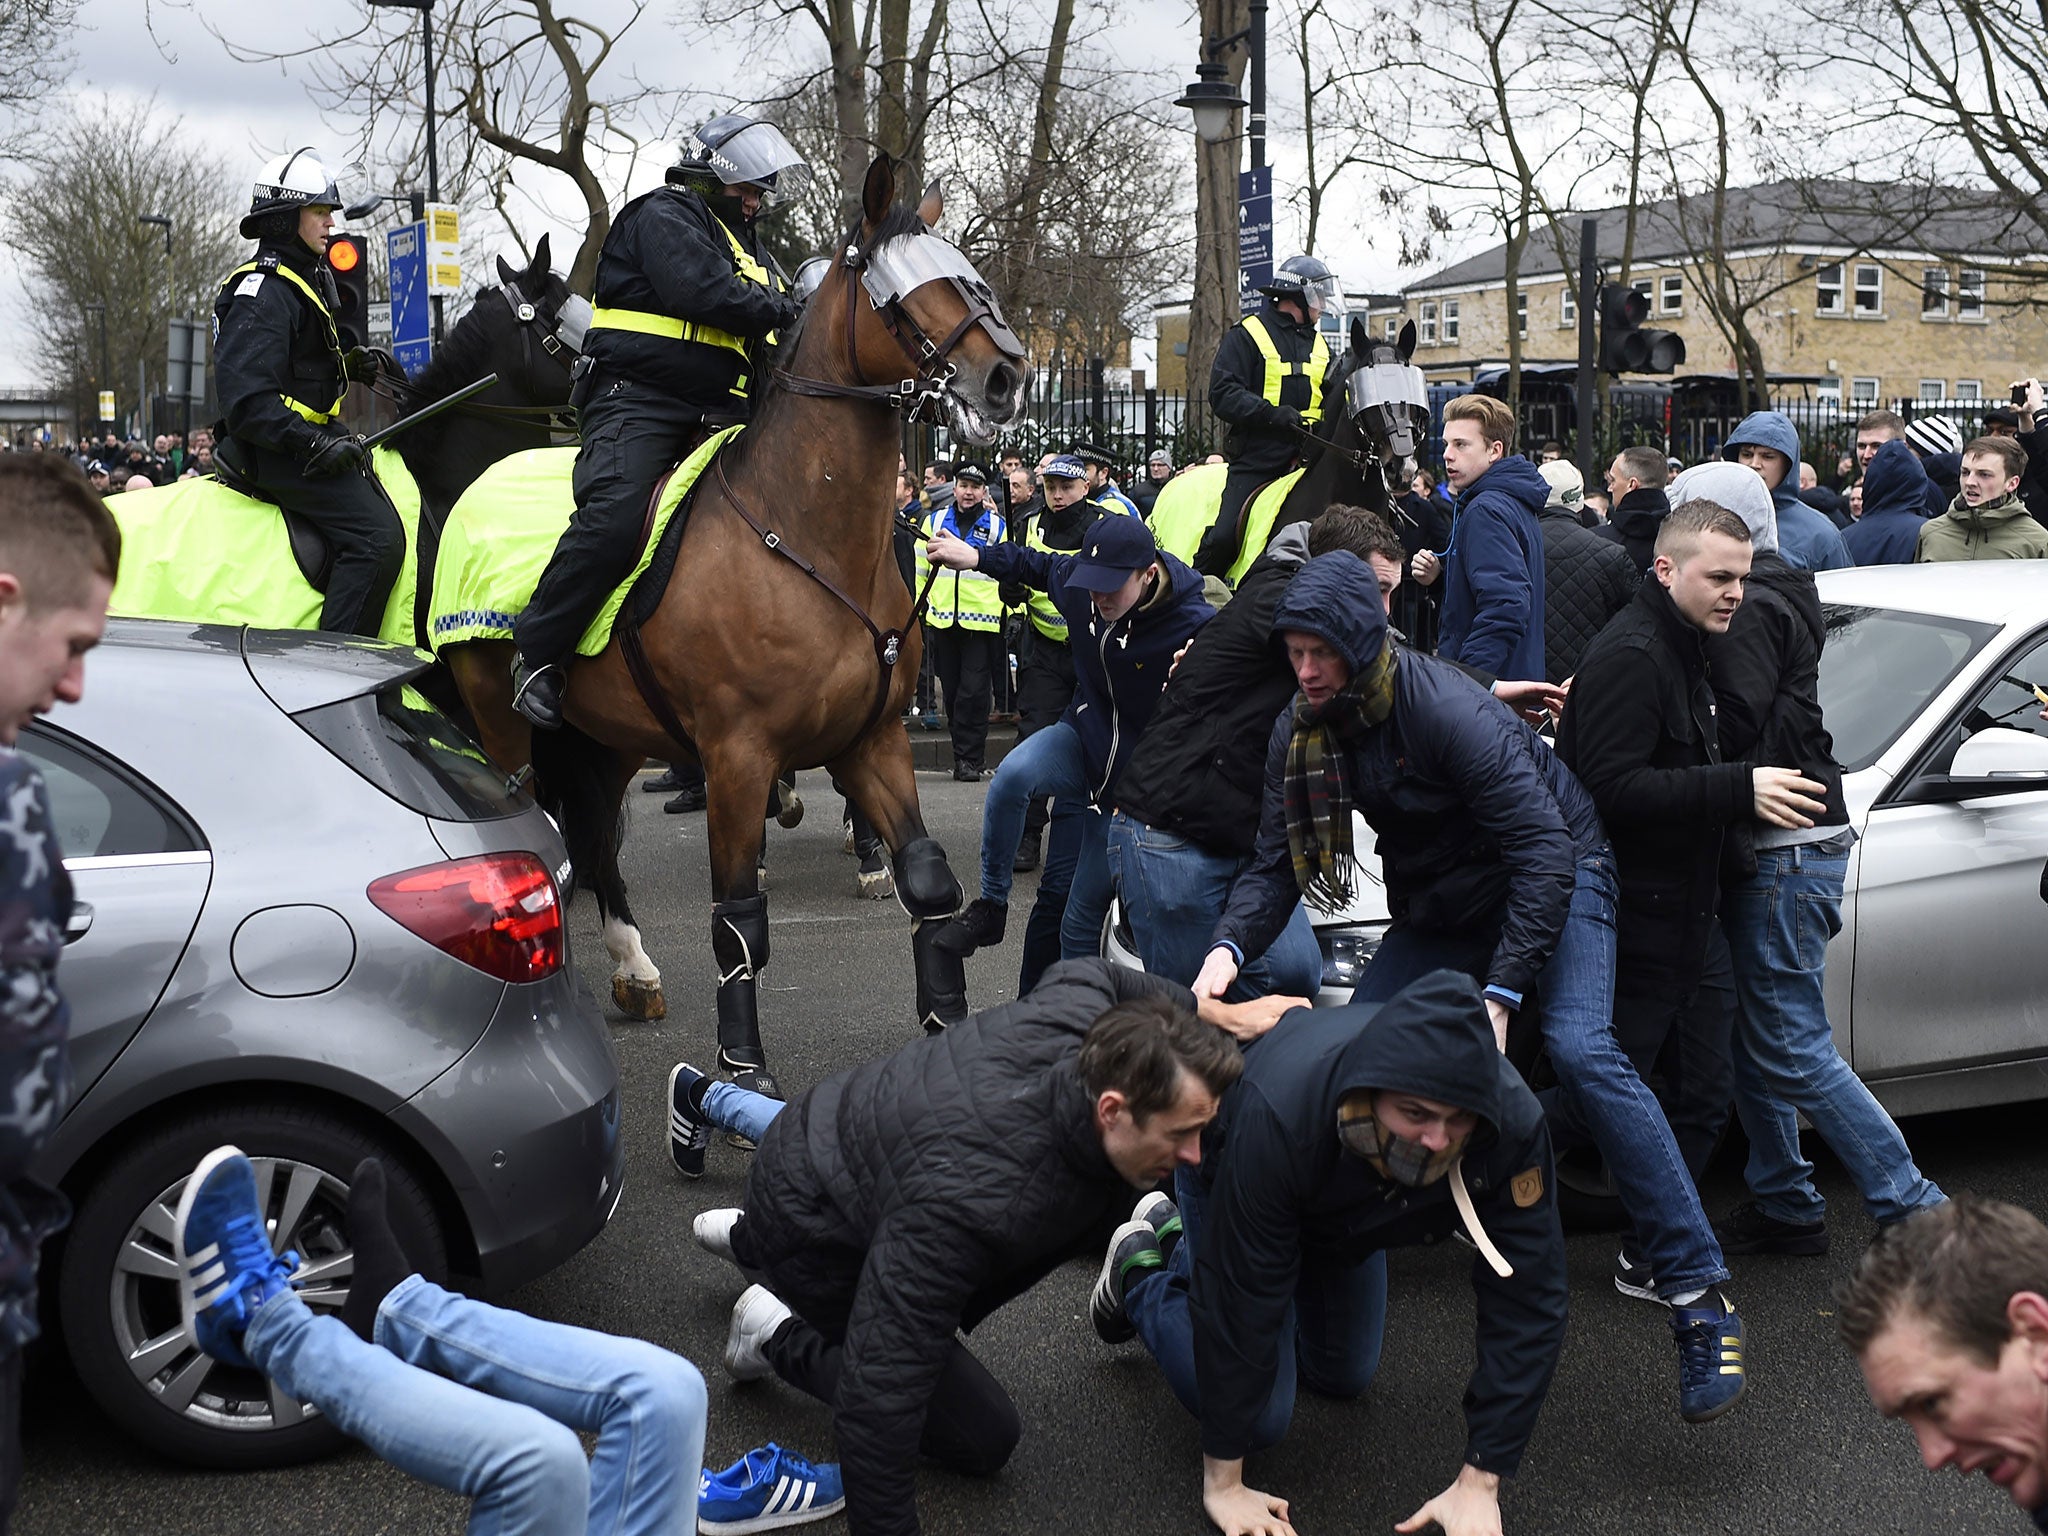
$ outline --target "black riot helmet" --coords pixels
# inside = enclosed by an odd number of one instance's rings
[[[1277,298],[1292,298],[1303,304],[1305,313],[1312,308],[1318,312],[1342,315],[1345,309],[1340,280],[1334,270],[1321,260],[1307,255],[1293,255],[1280,263],[1267,281],[1259,286],[1259,292]]]

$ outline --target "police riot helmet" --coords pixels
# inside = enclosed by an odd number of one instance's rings
[[[832,265],[833,257],[821,255],[808,259],[799,266],[792,280],[792,292],[799,303],[807,303],[821,286]]]
[[[724,185],[747,185],[760,189],[764,210],[799,199],[808,188],[812,173],[802,156],[773,124],[738,113],[726,113],[713,117],[693,133],[676,165],[666,174],[669,182],[694,184],[700,191],[715,193]]]
[[[1294,298],[1327,314],[1344,315],[1345,307],[1340,281],[1334,270],[1324,262],[1309,255],[1293,255],[1281,262],[1267,281],[1259,286],[1260,293],[1275,297]]]
[[[308,207],[339,208],[344,203],[333,177],[312,147],[303,147],[267,161],[256,176],[249,213],[240,221],[240,233],[245,238],[289,236],[296,228],[297,213]],[[267,216],[288,215],[286,222]]]

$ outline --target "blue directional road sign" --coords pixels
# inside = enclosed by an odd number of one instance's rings
[[[431,321],[427,277],[427,254],[424,223],[412,223],[387,232],[387,268],[391,297],[392,352],[410,377],[418,377],[431,359]]]
[[[1249,313],[1259,306],[1258,286],[1271,280],[1274,266],[1271,166],[1259,166],[1239,174],[1239,261],[1241,277],[1241,308]]]

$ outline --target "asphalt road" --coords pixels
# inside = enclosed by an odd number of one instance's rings
[[[1834,1249],[1823,1259],[1738,1260],[1733,1292],[1750,1327],[1752,1391],[1721,1423],[1689,1428],[1676,1416],[1676,1356],[1660,1311],[1611,1290],[1612,1238],[1572,1238],[1573,1312],[1561,1368],[1520,1477],[1504,1501],[1508,1532],[1691,1536],[1709,1532],[1922,1536],[1930,1532],[2022,1532],[2032,1527],[1991,1485],[1925,1473],[1904,1430],[1871,1414],[1853,1364],[1833,1338],[1829,1296],[1872,1230],[1837,1170],[1823,1163],[1823,1187],[1833,1202]],[[833,1455],[828,1414],[773,1381],[735,1389],[716,1364],[739,1279],[688,1239],[696,1211],[737,1202],[746,1156],[717,1142],[705,1181],[685,1186],[665,1160],[663,1082],[673,1060],[711,1058],[713,1014],[703,816],[662,817],[655,797],[636,794],[627,865],[650,953],[667,969],[671,1016],[657,1025],[611,1021],[626,1080],[627,1188],[609,1230],[565,1267],[505,1299],[536,1315],[650,1339],[703,1363],[712,1391],[707,1460],[719,1466],[770,1437],[822,1460]],[[1197,1434],[1138,1345],[1104,1348],[1085,1321],[1093,1264],[1074,1264],[989,1321],[971,1342],[1014,1394],[1028,1429],[1008,1469],[984,1482],[927,1470],[919,1486],[924,1527],[933,1532],[1201,1533]],[[16,1530],[27,1536],[256,1533],[458,1533],[466,1509],[357,1451],[313,1466],[239,1476],[185,1471],[138,1451],[104,1420],[60,1365],[32,1377],[26,1411],[27,1478]],[[1450,1246],[1393,1255],[1391,1312],[1381,1375],[1358,1403],[1305,1399],[1284,1445],[1252,1461],[1253,1483],[1290,1498],[1302,1533],[1387,1531],[1451,1479],[1463,1448],[1460,1397],[1471,1359],[1471,1296],[1464,1257]],[[836,804],[821,774],[802,776],[810,816],[795,833],[770,829],[772,956],[760,1002],[777,1070],[791,1091],[911,1038],[912,994],[906,921],[897,906],[856,900],[852,861],[840,855]],[[2048,1211],[2048,1151],[2038,1106],[1910,1123],[1922,1165],[1949,1189],[1970,1188]],[[920,776],[927,821],[971,885],[981,790],[936,775]],[[985,1004],[1011,995],[1019,936],[969,965],[970,1000]],[[574,943],[594,982],[606,971],[588,898],[574,909]],[[1723,1172],[1708,1193],[1709,1210],[1724,1209],[1738,1193]]]

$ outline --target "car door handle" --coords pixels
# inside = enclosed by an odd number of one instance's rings
[[[68,945],[84,937],[91,927],[95,916],[95,910],[89,902],[76,901],[65,925],[64,942]]]

